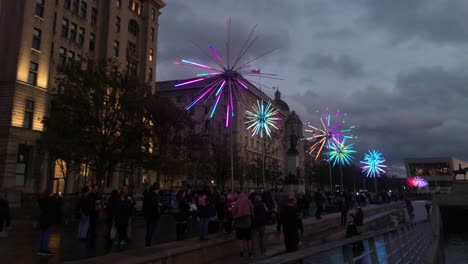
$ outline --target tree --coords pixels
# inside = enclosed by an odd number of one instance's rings
[[[85,65],[71,62],[59,69],[59,76],[56,81],[57,87],[57,92],[53,97],[51,104],[51,111],[44,121],[46,129],[43,142],[55,159],[61,159],[67,162],[88,163],[95,173],[96,183],[110,185],[112,174],[117,164],[124,161],[139,164],[145,157],[149,142],[149,123],[145,118],[145,101],[150,92],[150,87],[140,83],[132,76],[120,70],[120,65],[110,60],[98,62],[89,59]]]

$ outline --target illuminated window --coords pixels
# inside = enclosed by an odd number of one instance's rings
[[[119,43],[118,41],[114,41],[113,52],[115,54],[112,54],[116,57],[120,56],[119,55]]]
[[[151,41],[154,41],[155,31],[155,30],[152,26],[150,36]]]
[[[66,61],[66,56],[67,50],[65,48],[61,47],[60,46],[59,53],[59,65],[65,65]]]
[[[119,9],[121,6],[121,0],[116,0],[116,5]]]
[[[41,30],[34,28],[33,32],[33,36],[32,47],[33,49],[40,50],[41,42]]]
[[[78,26],[74,23],[71,23],[70,32],[69,39],[73,41],[74,42],[76,41],[77,27]]]
[[[25,110],[24,114],[23,127],[28,129],[32,129],[34,113],[34,101],[28,100],[26,100],[25,105]]]
[[[78,33],[78,44],[81,48],[82,47],[84,43],[84,39],[85,29],[81,27],[80,26]]]
[[[116,32],[120,32],[121,22],[121,18],[118,16],[116,16],[116,21],[115,25],[116,29]]]
[[[153,61],[154,55],[154,51],[151,47],[149,50],[149,58],[148,58],[150,62]]]
[[[97,10],[96,8],[92,8],[91,23],[92,25],[96,25],[97,21]]]
[[[39,66],[38,64],[34,62],[30,62],[30,66],[28,78],[28,83],[32,85],[37,85],[38,68]]]
[[[69,20],[64,18],[62,20],[62,27],[61,36],[64,37],[68,37],[69,27]]]
[[[41,17],[45,16],[44,15],[44,4],[45,0],[36,0],[36,5],[35,12],[36,16]]]
[[[72,12],[73,14],[78,15],[79,5],[80,0],[73,0],[72,7]]]
[[[64,0],[64,8],[66,9],[70,9],[71,4],[71,0]]]
[[[18,147],[17,159],[16,166],[16,186],[24,186],[26,182],[26,177],[28,165],[29,155],[29,148],[27,145],[23,144],[19,144]]]
[[[91,33],[90,32],[89,48],[90,51],[94,51],[95,49],[95,38],[96,38],[95,34]]]
[[[80,17],[85,18],[86,18],[87,14],[87,3],[84,1],[82,1],[81,4],[80,13]]]

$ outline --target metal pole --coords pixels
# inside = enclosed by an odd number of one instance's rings
[[[333,192],[332,176],[332,172],[331,163],[329,160],[329,176],[330,180],[329,178],[330,186],[330,192]]]
[[[265,170],[266,154],[266,141],[264,137],[262,138],[263,142],[263,154],[262,152],[263,156],[262,171],[262,189],[265,190]]]
[[[378,192],[377,187],[377,177],[374,177],[374,184],[375,192],[377,193]]]
[[[340,179],[341,177],[340,181],[341,179],[341,183],[340,190],[342,194],[343,192],[344,187],[343,182],[343,176],[342,169],[342,165],[340,165]]]
[[[232,128],[233,124],[231,124],[230,129],[230,142],[231,166],[231,191],[234,192],[234,174],[233,151],[233,143]]]

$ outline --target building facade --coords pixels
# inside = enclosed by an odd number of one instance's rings
[[[430,190],[447,191],[451,189],[454,180],[460,180],[464,179],[463,173],[456,172],[461,168],[462,170],[467,169],[468,171],[468,162],[463,161],[452,157],[434,157],[430,158],[408,158],[403,161],[405,161],[406,173],[408,178],[413,177],[422,177],[428,181]]]
[[[302,123],[295,113],[291,113],[287,104],[281,98],[281,93],[276,91],[274,101],[249,82],[248,85],[257,89],[256,93],[245,93],[234,101],[235,115],[230,124],[235,152],[234,170],[236,186],[252,187],[261,186],[262,178],[261,171],[264,149],[266,154],[265,170],[271,175],[266,175],[266,187],[272,187],[280,183],[286,172],[287,151],[290,144],[291,134],[297,135],[297,145],[304,144],[300,139],[302,135]],[[201,101],[189,110],[194,124],[192,133],[204,135],[209,141],[219,139],[229,145],[230,129],[226,127],[226,118],[225,113],[229,98],[225,96],[219,103],[217,112],[210,118],[210,111],[215,98],[210,98],[206,101]],[[253,136],[251,131],[247,130],[246,119],[246,110],[252,111],[253,106],[257,100],[271,101],[273,107],[280,110],[281,120],[277,131],[273,131],[271,138],[266,138],[264,142],[260,136]],[[161,96],[170,100],[179,108],[184,108],[195,100],[200,91],[207,83],[201,82],[181,87],[174,88],[175,84],[181,83],[188,80],[171,80],[157,83],[157,89]],[[304,152],[300,156],[300,170],[303,171]],[[240,183],[241,178],[248,178],[245,183]],[[303,146],[298,148],[303,150]],[[226,184],[230,183],[229,179]]]
[[[111,58],[117,61],[122,67],[138,77],[141,82],[152,82],[155,78],[159,10],[165,6],[163,0],[0,0],[0,101],[0,189],[21,192],[39,192],[52,183],[56,191],[60,191],[60,179],[54,176],[56,172],[54,162],[48,159],[47,152],[39,147],[38,141],[44,128],[42,121],[47,114],[49,95],[55,93],[55,80],[57,76],[57,67],[70,61],[81,61],[87,58],[99,60]]]

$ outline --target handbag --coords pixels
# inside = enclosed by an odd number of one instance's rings
[[[110,233],[110,236],[111,240],[115,240],[117,237],[117,229],[115,223],[116,222],[113,222]]]

